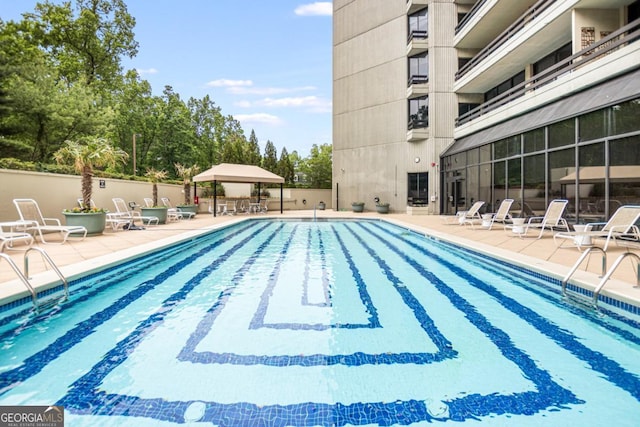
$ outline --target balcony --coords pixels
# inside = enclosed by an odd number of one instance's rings
[[[428,51],[428,36],[427,31],[419,31],[415,30],[417,31],[412,31],[409,37],[407,48],[407,56],[414,56],[424,52]]]
[[[407,0],[407,14],[410,14],[415,12],[427,6],[428,6],[429,0]]]
[[[498,110],[502,107],[513,109],[513,104],[520,99],[524,99],[531,104],[536,96],[545,92],[549,92],[548,88],[558,84],[562,87],[571,87],[574,93],[585,87],[598,83],[594,78],[593,70],[601,70],[601,78],[611,78],[617,74],[621,74],[637,67],[637,55],[640,50],[640,18],[595,43],[514,87],[510,90],[484,103],[456,119],[456,127],[469,123],[482,116]],[[546,95],[545,102],[550,102],[555,98],[567,95],[571,93],[557,88],[552,93]],[[536,107],[532,105],[529,109]]]
[[[409,78],[407,92],[407,99],[410,99],[427,96],[429,92],[429,82],[428,75],[414,75]]]
[[[408,142],[414,142],[426,139],[428,138],[428,113],[426,110],[418,114],[414,114],[410,115],[409,119],[407,137]]]

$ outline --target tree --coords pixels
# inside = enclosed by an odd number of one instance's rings
[[[145,175],[149,180],[152,184],[152,193],[153,207],[158,206],[158,189],[157,184],[161,181],[167,177],[167,172],[163,170],[158,170],[151,168],[147,170]]]
[[[184,200],[185,205],[191,205],[190,186],[192,177],[197,174],[200,170],[199,166],[195,164],[190,167],[186,167],[178,163],[175,165],[178,176],[182,178],[183,182]]]
[[[260,166],[262,162],[262,157],[260,153],[260,149],[257,138],[253,129],[252,130],[248,141],[247,148],[247,154],[245,162],[247,164],[258,166]]]
[[[71,161],[76,171],[82,175],[81,186],[82,198],[83,202],[81,208],[82,212],[88,212],[91,210],[92,188],[92,181],[94,169],[98,167],[114,166],[119,162],[125,162],[128,157],[127,153],[114,147],[109,141],[103,138],[91,138],[75,140],[67,140],[64,146],[54,153],[54,159],[60,164]]]
[[[221,113],[221,109],[207,95],[201,99],[190,98],[187,105],[190,112],[191,124],[195,138],[193,148],[193,153],[202,168],[207,168],[219,162],[221,157],[221,143],[224,131],[225,119]]]
[[[281,152],[280,158],[277,165],[277,174],[281,176],[285,179],[285,184],[293,184],[294,180],[294,168],[289,155],[285,147]]]
[[[330,144],[323,144],[319,146],[315,144],[311,148],[310,156],[305,160],[301,166],[302,173],[305,173],[307,180],[312,187],[317,188],[332,188],[332,148]]]
[[[264,156],[262,160],[262,167],[270,172],[277,173],[277,166],[278,162],[276,149],[273,143],[268,139],[265,146]]]

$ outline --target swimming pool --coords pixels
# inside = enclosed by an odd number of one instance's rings
[[[71,299],[60,308],[35,317],[13,314],[1,318],[0,405],[63,405],[68,426],[248,425],[309,426],[442,424],[459,422],[524,426],[555,425],[636,425],[640,413],[640,327],[636,322],[615,316],[601,316],[563,302],[553,281],[380,221],[309,222],[249,220],[71,283]]]

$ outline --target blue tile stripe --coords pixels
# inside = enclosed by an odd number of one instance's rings
[[[19,367],[0,373],[0,395],[4,394],[14,386],[39,373],[46,365],[59,357],[66,351],[80,342],[85,338],[93,333],[97,327],[113,317],[119,312],[169,278],[202,256],[206,255],[214,247],[218,245],[221,241],[215,241],[206,247],[162,272],[152,279],[142,283],[137,287],[103,310],[96,313],[70,330],[40,351],[24,361]],[[222,259],[226,259],[253,238],[248,236],[228,251]],[[222,239],[222,241],[228,241],[240,234],[247,228],[244,227]],[[79,299],[69,303],[64,307],[70,307],[83,301]],[[258,231],[268,228],[268,224],[262,224]],[[216,266],[220,264],[219,260],[216,260]]]
[[[576,357],[589,365],[594,371],[602,373],[610,382],[627,391],[640,401],[640,379],[622,367],[616,362],[608,358],[601,353],[593,350],[584,345],[577,337],[570,332],[560,328],[531,309],[521,304],[517,301],[501,293],[493,286],[479,278],[472,276],[464,269],[451,263],[443,258],[424,248],[411,242],[406,242],[414,249],[432,258],[446,267],[471,285],[483,291],[492,297],[507,309],[524,319],[541,333],[551,339]],[[403,254],[397,247],[391,245],[388,239],[375,234],[371,230],[360,225],[365,230],[398,253]],[[413,267],[420,270],[431,279],[433,275],[422,268],[415,260],[410,260]],[[380,229],[386,236],[397,239],[393,233]],[[438,287],[443,286],[439,281]]]

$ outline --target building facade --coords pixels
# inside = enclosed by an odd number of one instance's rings
[[[579,223],[606,219],[622,204],[640,204],[640,0],[334,0],[333,189],[334,206],[347,210],[353,201],[363,201],[372,208],[376,200],[390,203],[394,212],[453,214],[479,200],[486,201],[484,210],[490,213],[503,198],[515,199],[512,212],[523,216],[543,213],[551,199],[564,198],[570,201],[566,216]]]

